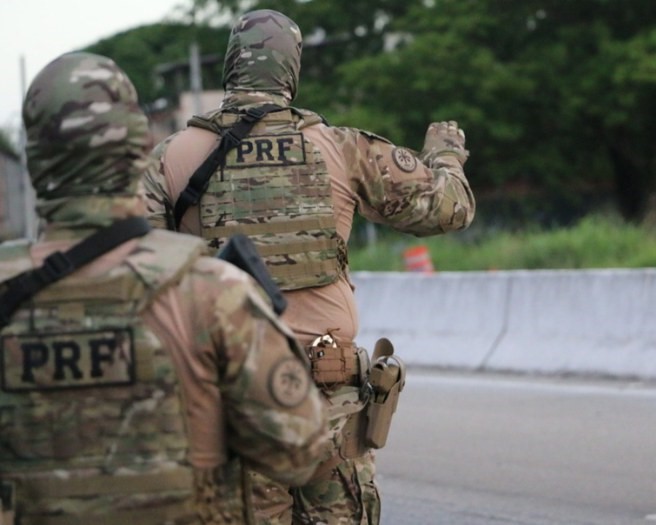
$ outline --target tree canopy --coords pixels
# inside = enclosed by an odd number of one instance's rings
[[[535,217],[543,214],[549,202],[581,213],[602,196],[613,195],[615,204],[627,220],[640,220],[648,210],[650,196],[656,192],[656,153],[652,145],[656,124],[656,3],[651,0],[330,0],[264,0],[248,2],[248,9],[267,8],[283,12],[299,23],[305,38],[299,97],[294,104],[323,113],[332,124],[362,127],[419,150],[429,121],[456,119],[466,132],[471,155],[466,169],[474,190],[481,196],[519,196],[526,204],[536,195]],[[202,10],[205,21],[194,15],[194,24],[157,24],[125,33],[94,45],[92,50],[114,57],[131,76],[145,101],[161,96],[151,74],[156,64],[186,58],[191,35],[200,39],[203,53],[224,53],[230,23],[244,4],[238,1],[189,1],[190,9]]]
[[[87,51],[111,57],[125,70],[138,90],[140,100],[146,104],[154,102],[157,98],[171,98],[178,94],[172,92],[173,86],[165,84],[156,73],[158,68],[166,64],[188,60],[192,42],[197,43],[202,54],[223,56],[229,32],[228,28],[216,28],[205,26],[191,25],[180,23],[162,23],[144,26],[117,34],[111,37],[101,40],[85,49]],[[203,70],[203,85],[207,88],[215,88],[221,84],[221,67]]]

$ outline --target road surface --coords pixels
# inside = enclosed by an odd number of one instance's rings
[[[656,384],[472,374],[409,371],[386,447],[377,453],[378,477],[383,500],[383,525],[481,525],[485,524],[542,525],[603,525],[656,524]]]

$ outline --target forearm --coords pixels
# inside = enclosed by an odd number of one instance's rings
[[[430,167],[423,165],[417,172],[417,176],[409,178],[376,177],[360,191],[364,195],[359,204],[360,213],[369,220],[386,225],[398,231],[418,236],[436,235],[468,227],[472,221],[475,213],[475,199],[462,167],[457,159],[451,156],[442,156],[431,159]]]
[[[439,155],[422,159],[432,170],[435,178],[434,191],[424,197],[429,200],[425,208],[429,211],[425,220],[427,228],[426,234],[418,231],[417,235],[430,235],[432,229],[438,229],[440,233],[467,228],[471,223],[475,215],[476,206],[475,199],[462,165],[455,155]]]
[[[420,236],[433,235],[466,228],[471,224],[475,214],[475,200],[464,171],[464,166],[470,153],[465,149],[465,134],[454,121],[432,123],[428,128],[422,151],[417,157],[433,176],[426,189],[421,183],[409,190],[412,196],[407,200],[415,205],[403,211],[412,217],[404,231]]]

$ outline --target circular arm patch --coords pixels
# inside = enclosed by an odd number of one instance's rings
[[[285,358],[277,363],[271,370],[268,381],[270,394],[276,402],[283,406],[292,408],[304,401],[308,394],[310,386],[310,377],[308,372],[302,363],[297,358]]]
[[[412,172],[416,169],[417,165],[417,160],[410,150],[406,148],[402,147],[397,147],[392,150],[391,155],[394,162],[400,170],[408,173]]]

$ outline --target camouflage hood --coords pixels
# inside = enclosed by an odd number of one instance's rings
[[[69,53],[55,59],[38,74],[30,86],[23,105],[23,119],[27,134],[26,152],[29,172],[38,198],[37,211],[49,223],[56,222],[71,227],[105,226],[115,218],[143,213],[141,199],[137,196],[140,177],[147,167],[148,155],[152,142],[147,119],[138,106],[136,90],[123,71],[110,58],[86,53]]]
[[[264,101],[273,100],[282,105],[287,105],[297,94],[302,46],[302,37],[299,27],[290,19],[281,13],[271,10],[256,10],[245,14],[234,24],[229,40],[224,62],[223,83],[227,95],[223,107],[242,102],[250,103],[257,102],[258,96]]]

